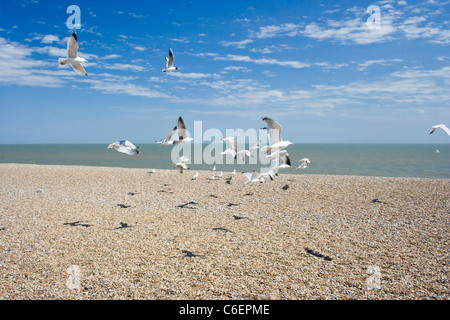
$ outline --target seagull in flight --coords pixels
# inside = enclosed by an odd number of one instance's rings
[[[173,136],[177,129],[177,126],[175,126],[172,130],[170,134],[167,137],[155,142],[161,145],[162,146],[168,145],[172,145],[174,142],[175,141],[171,140]]]
[[[307,168],[309,163],[310,163],[310,162],[309,158],[304,158],[298,161],[301,162],[301,163],[297,169],[296,170]]]
[[[139,147],[137,147],[129,141],[127,140],[120,140],[122,141],[117,141],[108,145],[108,149],[112,149],[113,148],[120,152],[125,153],[131,155],[139,154]]]
[[[263,117],[262,120],[265,121],[268,127],[269,132],[268,136],[269,138],[269,150],[274,149],[281,149],[285,148],[293,143],[289,141],[283,141],[281,137],[281,132],[282,128],[280,124],[274,120],[271,120],[273,119],[267,117]],[[262,129],[267,129],[267,127],[265,128]]]
[[[180,171],[178,172],[183,173],[183,170],[189,170],[190,168],[183,162],[179,162],[175,164],[175,167]]]
[[[245,160],[245,156],[252,157],[253,157],[253,154],[248,150],[243,149],[243,150],[238,151],[237,149],[237,145],[235,141],[235,138],[237,137],[227,137],[220,140],[228,142],[231,146],[232,147],[225,150],[225,151],[220,154],[229,154],[235,158],[236,159],[238,155],[240,156],[241,160]]]
[[[179,69],[181,68],[175,67],[174,66],[173,67],[175,58],[173,52],[171,48],[169,48],[169,58],[166,57],[166,69],[161,70],[164,72],[169,72],[174,71]]]
[[[432,126],[432,128],[429,133],[432,134],[436,129],[440,128],[444,130],[449,136],[450,134],[450,130],[446,125],[442,124],[437,124],[439,125]]]
[[[254,182],[264,182],[264,180],[258,172],[254,171],[252,172],[242,172],[247,178],[248,180],[243,183],[245,184],[251,183]]]
[[[89,62],[83,58],[79,57],[78,56],[78,42],[76,32],[74,31],[70,37],[67,44],[67,58],[59,58],[58,61],[59,64],[62,65],[70,64],[71,66],[74,70],[75,71],[81,75],[88,75],[87,73],[81,64],[81,62]]]
[[[186,127],[183,120],[181,116],[180,116],[178,120],[177,128],[178,132],[178,140],[176,140],[172,143],[175,144],[187,142],[193,141],[193,138],[189,137],[186,136]]]

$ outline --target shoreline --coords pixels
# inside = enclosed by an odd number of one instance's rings
[[[189,170],[181,174],[175,169],[146,173],[150,169],[134,168],[20,164],[0,164],[0,251],[0,299],[208,299],[293,300],[316,299],[449,299],[449,246],[450,180],[444,179],[337,175],[281,174],[272,181],[244,184],[245,176],[237,173],[231,184],[224,183],[228,172],[219,180],[206,180],[212,173],[204,170]],[[198,171],[200,176],[194,182],[191,177]]]
[[[38,167],[43,166],[49,167],[84,168],[95,168],[135,170],[155,170],[161,172],[167,171],[170,172],[175,172],[179,173],[178,169],[159,169],[152,167],[145,168],[135,167],[108,166],[80,165],[52,164],[44,164],[22,163],[0,163],[0,168],[1,166],[34,167],[32,166]],[[286,169],[280,169],[278,172],[279,175],[284,176],[291,176],[295,177],[302,176],[345,177],[366,178],[375,178],[398,179],[416,179],[435,180],[439,180],[450,181],[450,178],[439,178],[417,177],[389,176],[356,175],[348,174],[325,174],[307,173],[308,169],[304,169],[297,173],[286,173]],[[208,173],[212,174],[212,170],[198,169],[188,169],[190,170],[185,170],[183,174],[191,174],[192,176],[197,172]],[[231,174],[231,171],[215,170],[216,173],[223,171],[224,176],[221,178],[227,178],[226,174]],[[236,176],[243,173],[239,171],[236,171]],[[260,171],[256,170],[252,170],[255,171]]]

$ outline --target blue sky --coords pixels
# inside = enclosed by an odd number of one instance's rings
[[[12,1],[0,0],[0,138],[3,143],[106,143],[126,138],[136,143],[150,143],[166,136],[181,115],[189,130],[195,121],[202,121],[203,130],[214,127],[225,133],[226,129],[257,129],[264,126],[263,115],[282,123],[284,139],[300,143],[448,143],[450,137],[441,130],[428,134],[432,125],[443,123],[450,125],[450,1],[188,1],[53,1],[31,0]],[[65,24],[70,15],[66,10],[69,5],[77,5],[81,10],[81,28],[77,30],[80,56],[89,60],[84,65],[89,77],[77,75],[69,66],[59,67],[57,60],[66,55],[66,41],[71,32]],[[380,7],[380,28],[369,28],[366,23],[370,16],[366,11],[371,4]],[[173,49],[179,71],[171,73],[162,73],[169,47]]]

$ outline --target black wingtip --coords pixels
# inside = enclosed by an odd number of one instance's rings
[[[76,32],[75,30],[72,34],[72,36],[76,39],[74,40],[78,41]]]

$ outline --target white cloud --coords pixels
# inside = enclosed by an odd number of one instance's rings
[[[259,31],[253,34],[257,38],[270,38],[284,36],[288,36],[292,37],[297,36],[301,34],[301,31],[302,25],[298,24],[290,23],[284,23],[286,24],[276,25],[272,25],[260,27]]]
[[[234,47],[238,48],[242,49],[246,47],[246,45],[254,42],[255,41],[251,39],[248,39],[244,40],[235,42],[221,41],[220,44],[225,47],[232,46],[236,46]]]
[[[215,75],[211,74],[199,73],[185,73],[175,72],[171,72],[167,74],[170,76],[172,76],[180,78],[195,79],[207,78]]]
[[[144,47],[140,46],[134,46],[133,48],[138,51],[143,51],[148,50]]]
[[[225,57],[215,57],[214,60],[227,60],[234,61],[249,62],[257,64],[273,65],[277,65],[294,68],[303,68],[308,67],[311,65],[310,64],[297,61],[281,61],[274,59],[261,58],[259,59],[254,59],[248,56],[227,54]]]
[[[371,60],[361,63],[358,64],[358,70],[360,71],[364,70],[369,67],[375,64],[377,64],[385,66],[392,65],[393,62],[401,62],[404,60],[400,59],[379,59],[375,60]]]
[[[112,59],[116,59],[121,57],[120,55],[116,54],[110,54],[108,55],[107,55],[101,58],[105,60]]]
[[[41,42],[46,44],[50,44],[56,41],[56,42],[59,41],[59,37],[54,35],[47,35],[42,38]]]
[[[142,66],[129,64],[115,63],[111,65],[104,65],[103,67],[108,69],[123,70],[137,71],[138,72],[146,70],[147,69]]]

